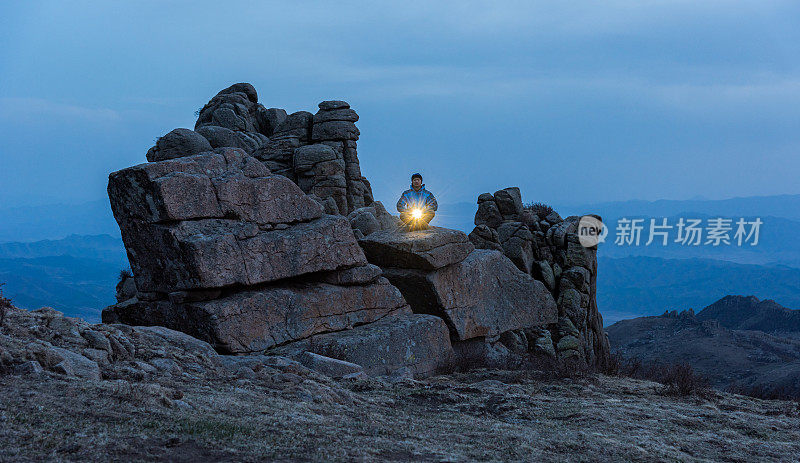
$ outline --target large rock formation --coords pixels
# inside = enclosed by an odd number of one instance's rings
[[[523,207],[519,189],[515,187],[497,191],[494,195],[487,193],[479,195],[474,230],[468,235],[475,247],[501,251],[521,270],[542,283],[557,301],[558,322],[548,325],[547,332],[519,332],[507,339],[529,345],[528,349],[545,354],[554,353],[561,359],[577,359],[591,366],[603,367],[609,359],[610,349],[596,301],[596,286],[597,270],[596,247],[588,248],[582,246],[578,238],[577,228],[580,217],[574,216],[563,219],[554,211],[543,208],[538,210]]]
[[[361,172],[357,151],[357,143],[360,133],[355,124],[358,114],[345,101],[323,101],[315,115],[303,110],[288,115],[284,109],[266,108],[258,102],[258,94],[250,83],[237,83],[219,92],[199,111],[194,130],[177,129],[162,137],[148,153],[148,160],[155,161],[196,154],[214,148],[228,147],[241,149],[260,160],[273,172],[287,177],[324,206],[327,213],[346,215],[355,210],[372,204],[373,198],[370,184]]]
[[[461,261],[429,272],[422,270],[398,268],[384,268],[384,275],[399,288],[413,308],[422,313],[430,313],[442,317],[451,329],[454,340],[464,340],[479,337],[494,337],[511,330],[545,325],[556,321],[556,303],[542,284],[516,269],[510,261],[497,251],[475,250]]]
[[[345,217],[323,214],[321,206],[285,177],[271,174],[264,165],[237,148],[219,148],[213,151],[130,167],[109,175],[109,194],[114,215],[119,224],[135,278],[136,295],[104,311],[104,321],[146,325],[160,325],[180,330],[209,342],[222,352],[253,352],[321,333],[340,330],[375,321],[387,315],[411,312],[398,290],[381,277],[379,268],[368,264]]]
[[[399,288],[415,313],[429,314],[441,317],[447,324],[456,352],[465,351],[459,346],[469,339],[471,344],[495,344],[502,334],[514,330],[533,329],[557,322],[556,303],[543,284],[517,269],[505,256],[496,251],[476,250],[463,232],[432,227],[426,230],[407,232],[380,231],[372,233],[359,241],[370,263],[381,266],[387,279]]]
[[[220,149],[220,153],[211,152],[188,157],[139,165],[109,175],[109,198],[126,246],[138,289],[145,292],[168,293],[174,291],[220,288],[232,285],[254,285],[313,272],[362,265],[366,262],[346,220],[342,217],[324,216],[318,203],[310,199],[294,184],[284,177],[270,174],[268,169],[239,149]]]
[[[328,361],[313,357],[313,362],[355,361],[369,374],[389,374],[403,370],[408,376],[421,377],[452,368],[453,351],[445,322],[437,317],[413,314],[399,290],[383,277],[380,267],[368,263],[356,240],[377,231],[397,228],[396,219],[372,199],[368,184],[359,171],[355,141],[359,135],[354,123],[359,117],[342,101],[322,102],[316,115],[263,108],[250,84],[236,84],[218,93],[200,112],[195,131],[179,128],[160,138],[147,155],[149,162],[110,174],[108,190],[113,212],[120,227],[134,276],[119,283],[117,304],[103,311],[104,322],[162,326],[179,330],[212,344],[219,352],[242,354],[282,348],[308,360],[306,353],[336,355]]]
[[[548,216],[546,235],[540,225],[529,226],[518,189],[509,189],[480,198],[475,230],[470,237],[459,231],[438,228],[402,233],[397,219],[372,197],[369,183],[361,174],[356,148],[358,115],[343,101],[322,101],[316,114],[264,108],[251,84],[236,84],[220,92],[200,110],[195,130],[177,129],[160,138],[146,156],[150,162],[114,172],[109,177],[108,192],[133,271],[133,278],[119,282],[117,304],[103,311],[104,322],[163,326],[187,333],[210,343],[221,353],[281,352],[339,373],[359,364],[365,373],[421,377],[445,370],[475,354],[491,363],[514,347],[566,355],[602,351],[602,341],[595,336],[594,276],[597,263],[592,253],[577,245],[568,223]]]

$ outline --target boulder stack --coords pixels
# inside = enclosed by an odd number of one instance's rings
[[[504,332],[545,326],[557,322],[557,308],[551,294],[542,283],[516,268],[513,263],[497,250],[476,250],[464,232],[434,227],[425,230],[406,232],[384,231],[374,232],[359,241],[370,263],[381,266],[385,277],[401,291],[415,313],[435,315],[445,320],[450,331],[451,340],[458,353],[460,343],[470,340],[494,344]]]
[[[357,155],[358,115],[345,101],[323,101],[315,114],[263,107],[253,86],[242,82],[222,90],[200,110],[195,130],[177,129],[160,138],[147,154],[148,162],[109,175],[108,193],[134,275],[117,285],[118,303],[103,311],[103,322],[137,325],[157,325],[181,331],[212,344],[217,351],[228,354],[283,353],[340,376],[359,374],[423,377],[451,369],[456,361],[500,366],[510,350],[542,352],[565,358],[576,357],[595,363],[608,352],[594,298],[596,267],[595,252],[579,246],[572,218],[564,221],[555,213],[542,218],[524,209],[518,188],[480,196],[475,230],[468,237],[463,232],[439,228],[410,232],[401,231],[399,220],[373,199],[369,182],[362,176]]]
[[[345,217],[324,214],[321,206],[286,177],[272,174],[263,164],[239,148],[219,148],[214,151],[133,166],[110,174],[108,191],[114,215],[120,227],[134,275],[136,294],[104,311],[103,321],[142,325],[158,325],[176,329],[211,343],[221,352],[240,353],[259,351],[319,334],[343,330],[386,318],[396,318],[408,323],[418,322],[398,290],[382,276],[379,268],[368,264]]]
[[[479,195],[474,229],[468,236],[476,248],[502,251],[519,270],[528,274],[543,284],[557,302],[558,310],[558,321],[548,326],[547,332],[522,331],[507,339],[515,341],[525,341],[531,350],[547,355],[552,352],[562,359],[573,359],[592,366],[603,367],[609,358],[610,349],[596,301],[596,284],[597,270],[596,247],[588,248],[582,246],[578,238],[577,228],[580,217],[574,216],[563,219],[551,209],[524,208],[519,188],[514,187]]]
[[[194,132],[187,130],[178,137],[171,133],[159,140],[153,152],[176,150],[162,149],[160,145],[171,147],[177,145],[195,146],[198,142],[197,138],[205,138],[211,148],[230,147],[239,148],[260,160],[274,173],[285,176],[296,183],[305,192],[321,203],[327,213],[344,215],[373,202],[371,187],[366,178],[362,176],[357,153],[357,143],[360,133],[355,123],[360,118],[347,102],[334,100],[321,102],[316,115],[302,110],[291,114],[280,108],[266,108],[258,102],[257,92],[250,83],[237,83],[221,91],[200,110]],[[164,155],[159,159],[148,156],[148,160],[167,159]]]
[[[240,148],[251,154],[268,142],[276,127],[287,118],[285,110],[274,108],[267,109],[262,105],[258,103],[258,96],[254,87],[248,83],[237,83],[221,91],[204,106],[199,112],[195,128],[196,132],[207,139],[213,148],[228,147]]]

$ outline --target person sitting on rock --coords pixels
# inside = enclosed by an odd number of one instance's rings
[[[397,209],[404,224],[409,230],[418,230],[427,229],[429,223],[433,218],[438,207],[437,201],[433,194],[427,190],[422,182],[422,176],[418,173],[414,173],[411,178],[411,188],[403,192],[397,203]]]

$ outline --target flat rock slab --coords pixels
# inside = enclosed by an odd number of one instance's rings
[[[276,352],[286,355],[297,356],[306,351],[360,365],[366,374],[373,376],[389,375],[401,370],[406,370],[415,378],[422,378],[445,372],[452,368],[454,356],[447,327],[441,318],[429,315],[417,314],[401,314],[394,316],[386,317],[376,322],[349,330],[313,336],[310,339],[279,348]]]
[[[134,325],[158,325],[181,331],[212,344],[219,351],[227,353],[242,353],[258,351],[321,333],[346,329],[361,324],[373,322],[391,314],[411,312],[400,292],[383,277],[371,284],[362,286],[337,286],[325,283],[297,284],[239,292],[209,301],[174,303],[167,301],[140,301],[133,299],[110,307],[103,311],[103,322],[119,322]]]
[[[255,285],[314,272],[334,270],[367,264],[364,254],[357,243],[346,218],[327,215],[310,222],[295,224],[285,229],[264,231],[254,224],[235,220],[215,219],[184,221],[172,224],[153,224],[131,221],[123,232],[138,291],[165,293],[176,291],[217,288],[233,285]]]
[[[123,233],[131,220],[153,223],[212,218],[236,219],[259,224],[273,224],[306,221],[320,217],[322,213],[322,208],[290,180],[280,175],[273,175],[261,162],[238,149],[221,149],[216,152],[209,152],[187,157],[137,165],[110,174],[108,188],[112,209]]]
[[[375,232],[358,241],[366,255],[369,262],[382,267],[392,267],[412,269],[433,270],[462,261],[473,251],[474,247],[465,233],[460,231],[436,227],[431,227],[427,230],[411,231],[401,231],[387,230]]]
[[[511,261],[498,251],[478,249],[472,252],[461,262],[429,272],[411,269],[384,268],[384,276],[401,291],[415,313],[425,313],[440,316],[447,322],[454,340],[464,340],[479,337],[498,335],[510,330],[555,323],[558,317],[557,306],[552,296],[542,283],[521,272]]]

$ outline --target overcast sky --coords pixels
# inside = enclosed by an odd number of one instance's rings
[[[315,112],[318,101],[344,98],[361,115],[359,153],[363,173],[371,180],[376,197],[392,204],[415,170],[423,173],[427,185],[443,203],[475,200],[479,193],[514,185],[522,187],[524,201],[545,201],[558,204],[633,199],[719,198],[800,192],[800,8],[797,2],[638,1],[622,2],[398,2],[389,7],[382,2],[158,2],[2,2],[0,14],[0,199],[4,206],[104,199],[108,172],[142,162],[154,139],[177,127],[193,128],[195,111],[221,89],[241,80],[253,83],[264,106]]]

